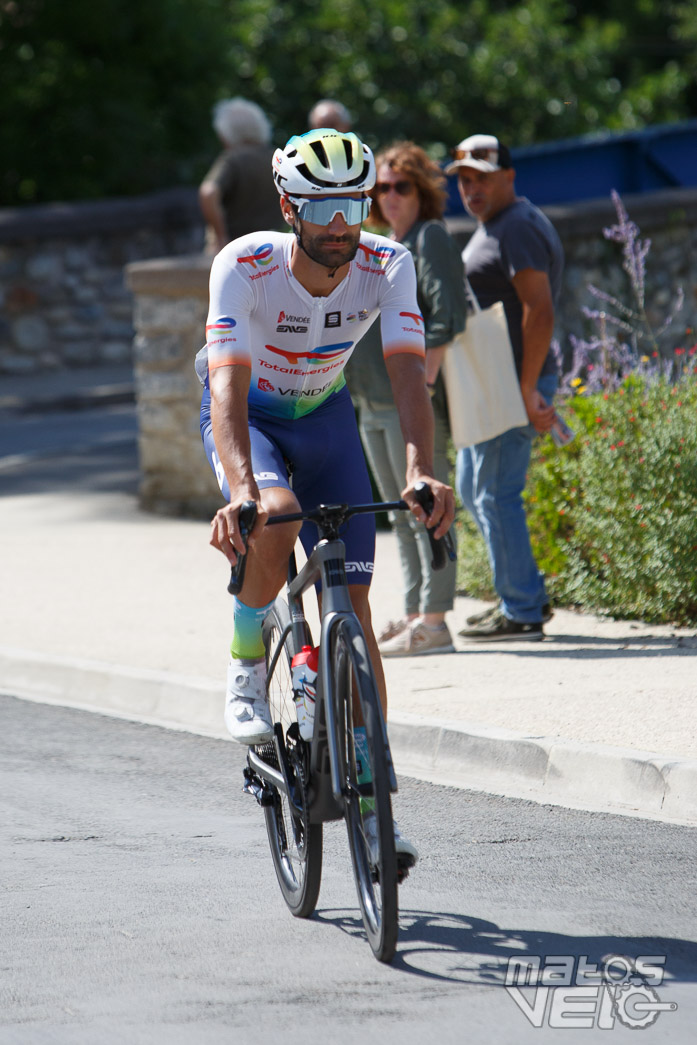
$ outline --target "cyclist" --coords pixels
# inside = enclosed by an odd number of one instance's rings
[[[373,154],[353,133],[324,128],[293,137],[273,155],[272,167],[283,217],[293,234],[266,231],[242,237],[225,246],[212,262],[206,347],[197,355],[197,372],[204,385],[200,424],[205,447],[227,503],[211,522],[211,543],[233,563],[245,549],[239,526],[239,507],[246,501],[256,501],[258,515],[250,539],[244,588],[235,601],[224,722],[235,740],[255,745],[273,737],[265,692],[266,673],[260,624],[285,580],[289,556],[298,534],[308,552],[314,545],[314,528],[289,524],[263,528],[268,515],[292,512],[321,503],[371,501],[371,487],[343,370],[360,337],[379,314],[385,357],[407,449],[407,473],[403,496],[417,519],[436,527],[435,537],[443,537],[454,519],[453,489],[432,476],[433,417],[425,379],[423,321],[417,304],[415,271],[411,255],[401,244],[360,230],[372,204],[367,194],[376,180]],[[374,562],[375,524],[372,514],[352,517],[343,532],[352,603],[367,639],[385,715],[386,687],[367,600]],[[434,508],[428,520],[413,496],[414,483],[426,480],[434,494]]]

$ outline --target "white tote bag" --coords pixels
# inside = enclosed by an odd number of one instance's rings
[[[529,423],[518,380],[506,320],[503,303],[499,302],[486,309],[481,309],[474,294],[466,280],[466,289],[474,311],[468,315],[466,327],[450,344],[445,354],[443,369],[447,395],[451,432],[455,448],[460,449],[493,438],[514,427],[524,426]]]

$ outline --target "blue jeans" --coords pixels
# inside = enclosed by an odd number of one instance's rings
[[[528,623],[541,622],[543,605],[548,601],[542,576],[533,557],[522,496],[534,438],[537,433],[532,425],[510,429],[497,437],[457,451],[456,487],[463,504],[471,513],[485,541],[492,570],[494,587],[498,595],[503,613],[512,620]],[[558,380],[555,374],[539,378],[537,387],[548,403],[552,403]]]

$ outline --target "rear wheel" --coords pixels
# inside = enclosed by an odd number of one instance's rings
[[[348,618],[338,622],[331,635],[331,659],[337,729],[344,789],[344,812],[359,903],[368,940],[377,960],[391,962],[396,949],[398,929],[398,876],[383,717],[374,675],[363,633],[356,621]]]
[[[291,662],[296,651],[292,636],[289,632],[267,682],[269,703],[272,721],[281,725],[294,784],[293,803],[282,791],[272,788],[273,802],[264,808],[269,843],[276,873],[283,896],[291,912],[297,917],[309,917],[314,911],[319,893],[322,868],[322,824],[310,824],[307,802],[307,790],[309,775],[309,745],[299,737],[292,691]],[[267,670],[290,619],[287,604],[278,598],[264,620],[263,631]],[[265,745],[257,750],[263,759],[279,769],[274,745]]]

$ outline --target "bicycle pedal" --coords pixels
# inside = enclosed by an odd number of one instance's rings
[[[270,791],[248,767],[243,770],[244,780],[242,792],[248,794],[255,798],[261,807],[273,805],[273,796]]]

